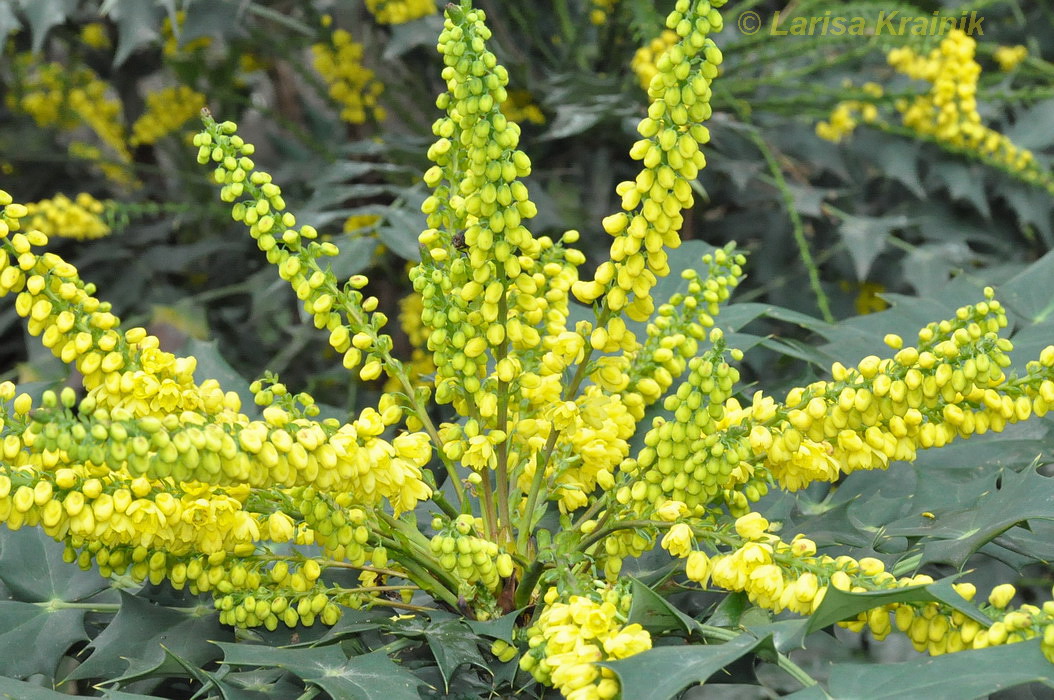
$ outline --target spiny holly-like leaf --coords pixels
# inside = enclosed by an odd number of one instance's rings
[[[0,42],[6,42],[8,36],[13,33],[21,29],[21,23],[14,11],[10,1],[0,2]]]
[[[448,691],[450,680],[457,668],[465,664],[469,664],[487,670],[488,666],[479,650],[478,639],[469,627],[458,619],[449,619],[431,625],[424,630],[424,635],[433,654]]]
[[[904,228],[908,223],[908,218],[899,215],[884,217],[864,217],[846,216],[839,227],[839,232],[846,245],[859,281],[866,280],[873,262],[886,247],[886,242],[893,231]]]
[[[863,664],[840,664],[832,666],[829,684],[830,696],[837,698],[867,698],[871,700],[901,700],[905,698],[953,698],[963,700],[988,697],[992,693],[1028,683],[1039,683],[1054,689],[1054,665],[1045,659],[1039,648],[1039,639],[1015,644],[953,653],[935,658],[925,657],[905,662],[881,665]]]
[[[808,634],[839,621],[854,618],[858,613],[895,602],[941,602],[971,618],[987,626],[992,621],[954,592],[952,584],[959,576],[943,579],[931,584],[924,584],[885,591],[849,592],[829,586],[821,604],[809,619]]]
[[[887,534],[926,538],[922,541],[923,553],[921,563],[945,562],[960,568],[976,550],[1013,526],[1031,518],[1054,519],[1054,481],[1041,475],[1032,467],[1019,472],[1003,469],[998,476],[1002,484],[997,488],[993,477],[992,487],[981,495],[976,502],[962,509],[915,525],[910,524],[887,528]]]
[[[166,662],[165,648],[199,666],[206,664],[219,656],[210,640],[231,638],[229,630],[220,625],[216,614],[203,608],[189,608],[181,609],[157,606],[140,597],[121,592],[121,607],[111,623],[92,642],[90,656],[70,674],[70,679],[101,678],[114,679],[118,676],[129,678],[147,675],[164,675],[178,670],[179,666],[173,661]]]
[[[1054,310],[1054,299],[1051,295],[1049,281],[1054,273],[1054,251],[1051,251],[1000,287],[998,291],[998,298],[1007,308],[1034,323],[1044,321]]]
[[[201,683],[203,691],[212,690],[219,692],[223,700],[266,700],[274,696],[259,691],[247,689],[229,684],[218,676],[203,669],[174,653],[170,650],[162,646],[167,658],[176,663],[184,669],[190,677]]]
[[[623,697],[638,700],[667,700],[678,696],[680,692],[689,686],[704,682],[713,674],[765,643],[772,644],[769,637],[757,637],[749,633],[743,633],[731,641],[720,644],[657,647],[625,659],[599,664],[614,671],[619,677]]]
[[[29,683],[0,676],[0,698],[7,700],[69,700],[71,695],[67,693],[62,693]],[[100,696],[101,700],[156,700],[155,697],[119,691],[107,691]]]
[[[285,669],[307,682],[317,685],[333,697],[354,700],[419,700],[418,687],[426,685],[422,680],[397,665],[382,650],[348,659],[338,646],[330,646],[301,649],[277,648],[255,645],[225,643],[215,642],[224,651],[224,663],[235,666],[265,666]]]
[[[499,618],[485,621],[467,620],[465,622],[476,634],[494,639],[499,639],[511,643],[513,640],[513,632],[516,621],[523,609],[519,609],[511,612]]]
[[[116,0],[106,3],[102,11],[107,14],[116,22],[118,29],[118,43],[114,58],[114,66],[120,66],[139,47],[155,40],[159,37],[158,28],[160,24],[154,3],[141,0]]]
[[[51,28],[64,22],[68,13],[73,10],[75,3],[68,0],[18,0],[18,3],[28,22],[32,32],[32,49],[34,53],[40,52],[47,34]]]
[[[74,643],[89,639],[84,629],[84,618],[86,611],[82,609],[61,609],[53,610],[41,605],[12,601],[0,601],[0,675],[18,678],[24,678],[41,673],[49,679],[53,678],[59,662]]]
[[[34,527],[12,532],[4,530],[0,537],[0,579],[15,599],[32,602],[58,600],[74,602],[88,598],[108,588],[110,583],[98,574],[96,569],[84,571],[63,561],[63,546]]]
[[[636,579],[632,579],[632,602],[627,620],[631,623],[638,623],[651,632],[663,632],[672,631],[685,633],[690,635],[699,631],[701,626],[698,621],[679,610],[668,601],[660,596],[653,590]]]

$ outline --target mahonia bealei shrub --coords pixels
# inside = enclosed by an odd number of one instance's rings
[[[911,47],[899,47],[888,51],[887,61],[896,71],[914,79],[929,83],[929,91],[911,98],[901,97],[893,102],[895,110],[901,114],[901,124],[919,138],[931,141],[954,152],[961,153],[1004,171],[1016,178],[1054,193],[1054,173],[1038,162],[1030,150],[1016,145],[1004,134],[983,124],[977,106],[977,86],[982,70],[974,57],[977,41],[961,30],[952,29],[936,48],[923,55]],[[874,100],[882,97],[881,90],[865,89],[861,100],[846,100],[837,104],[828,119],[817,124],[816,133],[822,138],[836,142],[843,140],[862,122],[878,128],[890,128],[880,116]],[[994,58],[1003,70],[1011,70],[1028,55],[1023,47],[998,47]]]
[[[919,330],[916,346],[889,334],[886,353],[831,367],[830,378],[792,389],[780,400],[759,389],[744,397],[735,364],[743,357],[716,324],[722,307],[741,281],[746,258],[731,246],[708,253],[681,277],[680,291],[657,303],[651,293],[669,269],[709,135],[704,123],[721,54],[708,35],[721,28],[720,2],[678,0],[666,26],[678,39],[654,61],[647,112],[630,155],[643,163],[639,175],[616,186],[622,209],[601,222],[611,241],[610,258],[584,279],[578,232],[536,237],[527,226],[537,210],[523,181],[532,161],[519,147],[520,128],[503,113],[509,76],[490,49],[484,13],[465,2],[448,6],[438,45],[445,84],[430,150],[421,262],[410,271],[414,293],[403,306],[401,323],[431,365],[400,361],[366,276],[338,280],[326,263],[338,247],[289,211],[280,186],[252,160],[255,152],[232,124],[205,114],[194,143],[234,220],[242,224],[348,369],[365,382],[387,377],[381,400],[348,421],[324,419],[310,394],[294,392],[271,373],[250,384],[255,411],[213,379],[195,380],[196,358],[174,356],[143,328],[126,328],[71,264],[45,249],[49,237],[7,193],[0,193],[0,294],[10,294],[31,335],[82,375],[83,391],[45,392],[37,403],[9,382],[0,384],[0,520],[12,529],[33,525],[65,544],[68,562],[212,596],[222,622],[243,627],[336,623],[345,609],[381,606],[420,612],[423,599],[481,621],[525,609],[512,642],[496,642],[491,651],[575,700],[618,697],[618,678],[600,663],[644,653],[654,645],[650,632],[631,616],[633,583],[620,575],[625,559],[662,547],[695,584],[744,593],[758,606],[810,616],[831,591],[882,591],[929,583],[928,576],[895,578],[877,558],[826,557],[804,536],[783,540],[755,505],[770,488],[794,491],[859,470],[869,470],[1049,412],[1054,404],[1054,345],[1018,375],[1006,375],[1012,344],[1000,335],[1008,319],[994,292]],[[931,655],[1041,637],[1043,653],[1054,660],[1054,604],[1010,606],[1015,590],[998,585],[976,615],[926,597],[880,606],[841,624],[882,638],[897,628]],[[592,305],[593,319],[572,321],[574,298]],[[955,590],[968,602],[977,592],[963,582]],[[649,406],[667,411],[642,426]],[[559,519],[558,531],[542,527],[543,518]],[[647,321],[637,332],[626,318]]]

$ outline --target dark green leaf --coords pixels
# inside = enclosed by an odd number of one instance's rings
[[[339,248],[339,255],[325,260],[331,268],[338,280],[344,280],[372,265],[373,259],[373,252],[378,248],[378,240],[371,236],[359,236],[347,235],[335,241]]]
[[[1004,130],[1007,137],[1014,145],[1020,148],[1039,150],[1054,144],[1054,132],[1049,127],[1054,121],[1054,99],[1049,99],[1032,105],[1029,109],[1018,115],[1013,124]]]
[[[27,528],[14,532],[4,530],[0,535],[0,579],[18,601],[43,601],[58,600],[70,602],[83,600],[109,588],[109,581],[101,577],[95,568],[86,571],[62,561],[64,546],[34,528]]]
[[[84,629],[84,618],[86,611],[82,609],[68,609],[50,610],[45,606],[29,603],[10,601],[0,601],[0,675],[18,678],[24,678],[41,673],[49,679],[53,678],[59,662],[73,644],[88,639]]]
[[[978,650],[963,651],[934,658],[924,658],[900,663],[879,665],[861,664],[837,664],[832,667],[829,685],[831,696],[838,698],[867,698],[871,700],[901,700],[905,698],[953,698],[963,700],[986,697],[992,693],[1028,683],[1037,682],[1054,689],[1054,667],[1040,652],[1038,639],[1027,642]]]
[[[116,23],[118,30],[118,38],[114,61],[114,66],[119,66],[140,47],[158,39],[160,23],[155,3],[142,0],[118,0],[114,2],[107,2],[102,12],[109,15]]]
[[[227,683],[225,679],[220,677],[216,674],[208,672],[188,660],[181,657],[162,645],[167,658],[184,669],[188,675],[202,685],[202,691],[213,690],[219,692],[223,700],[266,700],[274,696],[255,690],[250,690]]]
[[[428,626],[424,631],[424,635],[434,656],[448,692],[450,680],[457,668],[464,664],[471,664],[487,671],[488,666],[479,649],[478,639],[469,627],[457,619],[450,619]]]
[[[0,698],[7,700],[69,700],[71,695],[67,693],[62,693],[33,684],[0,676]],[[105,700],[156,700],[157,697],[117,691],[105,691],[101,697]]]
[[[1000,287],[998,291],[998,298],[1009,309],[1019,314],[1033,323],[1044,321],[1054,309],[1054,294],[1049,282],[1054,274],[1054,251],[1051,251]]]
[[[645,585],[636,579],[632,579],[632,604],[627,618],[629,623],[638,623],[651,632],[678,632],[688,634],[692,634],[699,631],[700,623],[693,618],[679,610],[668,601],[653,591],[650,587]]]
[[[513,611],[496,619],[486,621],[466,620],[465,622],[476,634],[512,643],[513,639],[513,632],[517,617],[522,613],[522,609]]]
[[[384,220],[377,230],[378,238],[394,253],[404,259],[412,262],[420,260],[420,245],[418,241],[418,237],[425,227],[424,215],[419,213],[419,207],[411,209],[403,208],[390,208]]]
[[[866,280],[873,262],[885,248],[887,238],[896,230],[904,228],[908,223],[907,216],[867,217],[847,216],[842,221],[838,229],[852,260],[857,279],[861,281]]]
[[[428,47],[434,49],[436,37],[442,29],[442,16],[438,14],[432,14],[414,21],[400,23],[391,25],[391,34],[382,54],[383,59],[387,61],[397,59],[413,49],[420,46]]]
[[[216,650],[210,640],[231,638],[229,630],[219,624],[217,615],[206,607],[180,609],[157,606],[140,597],[121,592],[121,607],[114,619],[90,644],[91,655],[70,674],[70,679],[133,677],[170,674],[180,669],[175,660],[167,660],[162,644],[180,657],[200,666],[218,658]]]
[[[317,685],[334,697],[352,700],[420,700],[416,688],[425,684],[420,679],[397,665],[381,650],[348,659],[337,645],[302,649],[274,648],[257,645],[224,643],[216,642],[223,651],[225,663],[236,666],[265,666],[285,669],[306,681]]]
[[[757,637],[747,632],[730,641],[722,644],[657,647],[625,659],[599,664],[614,671],[619,677],[623,697],[638,700],[668,700],[675,697],[687,687],[704,682],[713,674],[772,639],[765,637]]]
[[[922,563],[946,562],[960,568],[976,550],[1013,526],[1031,518],[1054,519],[1054,501],[1051,497],[1052,481],[1047,477],[1042,476],[1033,468],[1028,468],[1019,473],[1008,470],[1000,471],[1001,484],[999,488],[992,487],[981,495],[975,504],[947,514],[914,525],[910,523],[888,528],[887,533],[894,536],[924,537]]]

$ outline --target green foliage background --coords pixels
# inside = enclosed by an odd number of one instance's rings
[[[746,37],[733,26],[740,11],[864,14],[901,7],[905,15],[978,9],[987,19],[978,51],[984,69],[979,96],[984,119],[1050,166],[1054,134],[1054,12],[1041,2],[915,3],[738,3],[726,9],[723,75],[716,80],[709,165],[696,184],[701,201],[688,216],[682,262],[733,239],[750,252],[749,278],[721,320],[731,345],[745,350],[745,375],[774,391],[822,375],[834,360],[850,362],[875,351],[886,333],[911,334],[993,283],[1010,314],[1017,357],[1034,357],[1054,336],[1054,198],[971,159],[901,135],[862,128],[838,147],[815,137],[813,126],[867,79],[909,90],[885,64],[884,51],[898,45],[933,46],[932,37]],[[32,50],[51,60],[87,62],[118,92],[129,120],[140,114],[148,85],[182,82],[207,95],[213,114],[240,122],[301,219],[330,234],[344,253],[333,266],[341,278],[365,271],[391,317],[405,292],[404,261],[416,259],[426,151],[440,80],[434,45],[441,23],[438,14],[391,28],[373,24],[359,2],[0,0],[0,37],[8,42],[0,77],[11,90],[13,53]],[[377,698],[542,696],[528,675],[489,654],[494,639],[511,641],[512,617],[480,624],[446,612],[412,619],[393,618],[390,611],[349,612],[336,627],[237,633],[218,624],[210,605],[164,587],[131,587],[61,563],[61,548],[32,530],[0,536],[0,694],[32,700],[70,693],[115,698]],[[83,191],[118,202],[128,220],[114,236],[93,242],[63,241],[58,247],[125,317],[164,335],[171,351],[194,353],[201,361],[200,374],[236,388],[269,368],[322,401],[339,417],[375,398],[380,387],[351,381],[260,256],[217,205],[181,136],[134,152],[139,190],[115,189],[83,162],[64,158],[64,133],[40,128],[23,114],[3,107],[0,111],[0,183],[21,202]],[[1050,418],[946,448],[884,472],[867,472],[762,503],[767,516],[837,552],[880,557],[897,575],[922,569],[939,579],[968,569],[979,588],[1008,580],[1032,592],[1051,588],[1054,547]],[[1034,642],[931,659],[914,656],[894,639],[876,645],[828,625],[876,604],[874,595],[831,597],[819,619],[774,619],[737,595],[678,594],[666,580],[672,563],[661,551],[640,559],[633,615],[663,641],[649,653],[614,664],[627,698],[668,698],[704,680],[737,686],[738,697],[769,697],[801,687],[776,664],[786,654],[821,684],[792,697],[975,697],[1054,686],[1054,672]],[[548,120],[523,128],[540,233],[580,228],[586,250],[598,258],[608,243],[598,220],[616,207],[614,185],[636,169],[625,154],[646,100],[628,66],[634,50],[657,34],[665,3],[623,0],[603,26],[588,22],[589,2],[549,0],[529,3],[479,1],[493,23],[496,52],[510,69],[512,88],[529,91]],[[385,123],[344,124],[309,64],[307,48],[328,33],[321,18],[328,12],[366,46],[367,63],[385,83]],[[0,311],[0,367],[31,394],[67,381],[64,367],[24,333],[12,308]],[[162,22],[185,10],[181,42],[211,36],[210,49],[174,60],[161,52]],[[1025,44],[1031,57],[1011,73],[997,71],[990,56],[998,44]],[[81,25],[105,21],[114,48],[93,51],[78,42]],[[344,218],[365,213],[381,215],[381,224],[368,234],[340,232]],[[859,316],[856,304],[877,288],[888,310]],[[810,266],[833,312],[826,321],[809,280]],[[241,53],[259,57],[264,69],[246,73],[238,67]],[[718,697],[732,688],[689,689],[687,697]],[[681,281],[672,274],[654,294],[664,299]],[[815,263],[804,259],[796,235],[807,244]]]

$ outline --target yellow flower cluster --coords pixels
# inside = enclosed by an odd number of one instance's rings
[[[698,355],[699,342],[706,339],[707,330],[713,326],[721,304],[727,300],[742,278],[742,266],[746,258],[729,247],[703,256],[702,263],[708,267],[708,275],[703,279],[695,269],[687,269],[681,275],[687,282],[687,291],[675,293],[668,301],[660,306],[646,328],[647,338],[641,346],[627,353],[630,367],[613,385],[615,374],[607,367],[593,376],[594,381],[612,390],[622,390],[624,400],[637,420],[642,419],[646,407],[655,403],[684,372],[690,359]],[[594,349],[606,349],[595,344]]]
[[[771,523],[754,511],[735,520],[735,533],[743,542],[730,552],[709,556],[697,550],[687,554],[686,571],[688,578],[705,586],[709,582],[726,590],[746,592],[753,603],[777,613],[786,610],[808,616],[817,610],[831,588],[849,592],[883,591],[932,583],[934,579],[923,574],[898,579],[886,571],[883,562],[871,556],[857,560],[847,556],[817,555],[815,542],[798,535],[789,544],[768,532]],[[1040,607],[1028,604],[1012,609],[1009,604],[1016,592],[1012,585],[1002,584],[994,588],[981,612],[985,615],[978,619],[938,602],[894,602],[859,613],[856,618],[838,623],[855,632],[867,627],[877,640],[882,640],[895,629],[907,635],[916,650],[936,656],[966,649],[978,649],[1040,637],[1043,653],[1054,662],[1054,602],[1048,601]],[[952,587],[967,602],[974,598],[977,589],[971,583],[957,583]]]
[[[16,89],[11,91],[6,97],[9,108],[29,114],[41,127],[55,127],[69,132],[86,125],[109,151],[105,158],[96,146],[87,151],[77,151],[71,143],[71,154],[91,153],[106,176],[118,184],[130,184],[133,180],[130,170],[132,159],[126,143],[122,104],[118,99],[109,95],[109,86],[88,67],[79,66],[71,70],[57,62],[39,62],[29,53],[19,55],[14,63],[20,79]]]
[[[194,384],[195,358],[177,358],[158,349],[159,341],[139,328],[120,333],[119,321],[79,277],[75,268],[53,253],[34,254],[33,247],[46,245],[48,237],[39,231],[17,232],[30,211],[0,191],[0,293],[16,293],[15,310],[28,320],[28,330],[64,361],[79,368],[88,394],[72,414],[76,399],[71,388],[64,391],[60,401],[48,392],[36,410],[26,394],[14,399],[12,416],[3,416],[4,435],[0,443],[6,467],[0,470],[0,520],[12,528],[39,524],[50,535],[67,543],[71,558],[88,567],[94,559],[105,573],[130,571],[137,580],[167,578],[194,591],[226,591],[234,560],[253,555],[263,540],[315,542],[316,533],[308,529],[297,536],[294,521],[269,507],[258,513],[246,507],[247,497],[270,487],[293,487],[306,521],[311,522],[327,553],[362,560],[369,532],[362,524],[364,510],[387,500],[396,514],[411,509],[432,491],[421,479],[432,452],[427,435],[412,432],[384,440],[385,428],[401,419],[402,411],[391,399],[381,402],[381,411],[366,409],[351,423],[310,421],[314,401],[302,394],[296,397],[306,408],[296,409],[281,384],[257,392],[257,402],[264,407],[262,420],[250,420],[241,413],[237,393],[224,393],[214,379]],[[325,523],[306,517],[305,509],[316,515],[320,491],[338,493],[333,507],[348,516],[328,514]],[[236,622],[271,625],[278,618],[232,612]],[[10,400],[15,389],[9,384],[0,386],[0,398]],[[333,611],[321,618],[335,621]]]
[[[206,130],[195,137],[199,164],[215,162],[214,181],[221,185],[220,198],[226,202],[233,202],[232,217],[244,223],[269,261],[278,267],[279,275],[290,283],[316,327],[330,331],[329,343],[336,352],[343,354],[344,367],[350,370],[360,365],[359,377],[367,382],[379,377],[390,358],[392,339],[381,331],[388,319],[383,313],[375,311],[379,302],[375,296],[365,297],[360,290],[368,283],[364,276],[355,275],[340,288],[333,274],[321,268],[317,259],[336,255],[337,247],[329,242],[317,242],[318,232],[309,224],[296,229],[296,218],[286,207],[281,191],[268,173],[256,170],[251,157],[256,149],[236,134],[237,126],[231,122],[217,123],[207,116]]]
[[[641,88],[646,91],[650,88],[652,79],[660,72],[656,65],[659,59],[667,50],[678,42],[679,38],[676,32],[666,28],[659,36],[655,38],[647,45],[637,49],[631,61],[631,68],[636,75]]]
[[[530,650],[520,658],[520,667],[530,672],[539,682],[555,687],[569,700],[607,700],[619,696],[619,684],[613,671],[598,666],[596,662],[626,658],[650,649],[652,645],[650,634],[638,624],[622,624],[632,599],[614,588],[602,589],[590,595],[572,595],[564,602],[554,587],[544,595],[545,606],[528,632]]]
[[[716,425],[739,377],[739,372],[724,361],[724,349],[719,328],[711,331],[712,350],[688,361],[689,375],[664,402],[664,407],[674,413],[672,420],[657,419],[644,438],[644,446],[635,459],[623,461],[622,470],[634,477],[632,485],[620,487],[617,497],[620,503],[658,504],[667,500],[684,502],[692,513],[700,514],[730,478],[733,469],[750,457],[749,447],[741,437],[718,431]]]
[[[372,232],[373,230],[380,221],[381,217],[376,214],[357,214],[348,217],[343,224],[343,231],[346,233],[358,233],[363,234]]]
[[[513,561],[509,554],[501,551],[497,544],[478,535],[476,521],[472,516],[463,514],[454,520],[450,527],[442,528],[442,521],[435,523],[440,531],[430,541],[430,549],[445,570],[455,574],[470,587],[480,584],[492,594],[496,594],[501,584],[501,580],[513,574]],[[475,593],[469,588],[466,592],[472,597]]]
[[[878,110],[874,104],[855,100],[838,102],[827,121],[818,122],[816,126],[816,134],[821,138],[838,144],[847,136],[851,134],[858,124],[858,119],[868,124],[874,124],[878,119]]]
[[[379,97],[384,89],[383,83],[376,79],[374,72],[362,65],[363,46],[353,40],[347,31],[339,29],[333,32],[329,42],[314,44],[311,48],[314,68],[327,83],[330,97],[341,107],[340,117],[351,124],[364,124],[367,120],[382,121],[386,115],[384,109],[379,106]]]
[[[436,13],[436,6],[434,0],[366,0],[366,8],[374,17],[379,24],[403,24]]]
[[[80,33],[81,40],[85,45],[95,49],[109,49],[112,45],[107,29],[106,24],[102,22],[91,22],[82,27]]]
[[[1028,57],[1028,48],[1022,45],[1017,45],[1013,46],[1001,46],[997,47],[993,55],[1001,70],[1008,72],[1013,70]]]
[[[97,200],[86,192],[81,192],[72,200],[62,194],[27,205],[26,228],[42,231],[47,237],[62,237],[83,240],[105,237],[111,233],[111,228],[102,217],[108,206],[107,202]]]
[[[190,120],[198,118],[205,105],[205,96],[185,85],[179,85],[146,94],[146,111],[132,124],[132,132],[129,142],[131,146],[154,144],[166,136],[177,131]]]
[[[501,104],[501,111],[509,121],[517,123],[529,122],[540,125],[546,123],[546,117],[534,100],[530,92],[526,90],[513,90],[508,92],[507,100]]]
[[[619,0],[592,0],[592,7],[589,14],[591,23],[595,25],[601,25],[605,23],[610,15],[614,12],[616,6]]]
[[[616,188],[624,211],[605,218],[602,226],[614,239],[610,249],[610,261],[599,267],[593,280],[575,283],[572,291],[579,300],[588,303],[603,298],[607,308],[637,321],[648,319],[655,307],[650,292],[657,278],[669,273],[667,249],[680,246],[679,230],[683,223],[682,211],[694,203],[691,184],[706,161],[699,147],[709,141],[709,130],[701,123],[710,117],[711,80],[717,75],[722,53],[707,35],[723,27],[718,9],[724,2],[700,3],[693,8],[688,0],[680,0],[667,19],[667,26],[680,40],[655,60],[657,71],[648,85],[649,101],[648,115],[637,127],[641,137],[630,150],[630,156],[645,166],[634,181],[622,181]]]
[[[952,30],[936,49],[923,56],[909,47],[900,47],[889,52],[887,60],[898,72],[931,83],[930,91],[911,100],[901,99],[895,105],[902,115],[904,125],[921,135],[953,148],[976,156],[984,162],[994,165],[1025,181],[1054,191],[1054,176],[1036,162],[1031,151],[1016,146],[1005,135],[982,124],[976,103],[977,84],[981,71],[980,65],[973,59],[977,41],[960,30]]]

